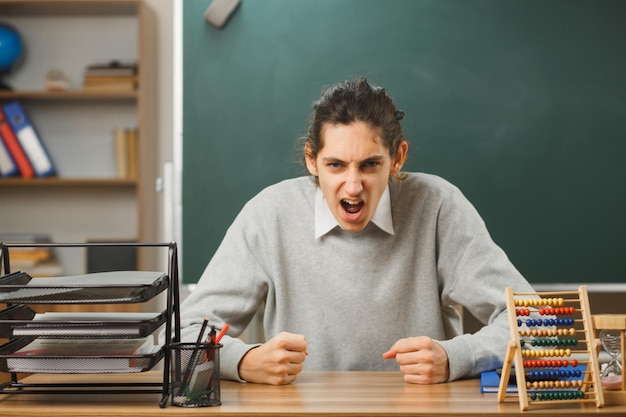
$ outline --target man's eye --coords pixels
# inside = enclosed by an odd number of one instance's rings
[[[365,162],[363,165],[364,168],[373,168],[378,166],[381,164],[377,161],[367,161],[369,162]]]
[[[328,166],[332,168],[340,168],[341,166],[341,164],[336,162],[332,163],[329,163]]]

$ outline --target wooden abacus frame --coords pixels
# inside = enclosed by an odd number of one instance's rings
[[[581,285],[577,291],[556,292],[514,293],[511,287],[506,289],[506,300],[512,338],[509,342],[505,356],[498,393],[498,401],[503,402],[509,397],[515,395],[519,397],[520,409],[524,412],[530,405],[539,401],[544,404],[582,402],[595,402],[596,407],[602,407],[604,403],[603,391],[600,384],[600,376],[598,358],[596,354],[595,339],[592,332],[593,327],[586,287]],[[524,361],[525,354],[533,358],[569,357],[574,353],[576,362],[585,366],[584,377],[575,388],[563,388],[560,384],[571,383],[567,380],[551,379],[544,384],[542,380],[536,384],[527,382],[525,367],[530,362],[544,364],[544,360]],[[546,333],[554,337],[553,332],[541,330],[527,336],[529,330],[524,331],[524,339],[520,334],[519,322],[527,327],[528,319],[524,321],[519,318],[532,315],[548,315],[549,317],[568,316],[568,319],[558,319],[573,326],[566,333],[576,337],[574,349],[522,349],[527,341],[532,339],[558,343],[561,338],[546,339]],[[517,393],[506,393],[512,370],[515,372]],[[554,368],[553,363],[565,363],[567,367],[573,361],[548,359],[550,365],[540,365],[539,369]],[[563,323],[558,321],[554,323],[549,321],[551,329],[562,329]],[[532,322],[539,322],[539,326],[551,319],[538,319]],[[584,349],[576,346],[584,344]]]

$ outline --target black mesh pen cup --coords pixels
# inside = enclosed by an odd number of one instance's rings
[[[171,381],[171,401],[173,406],[188,407],[204,407],[221,405],[220,394],[220,376],[219,355],[221,344],[174,343],[169,346]]]

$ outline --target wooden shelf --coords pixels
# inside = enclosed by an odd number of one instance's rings
[[[15,178],[4,178],[0,180],[0,188],[5,187],[90,187],[137,187],[137,180],[132,179],[100,178],[33,178],[29,179]]]
[[[56,16],[60,15],[65,16],[106,15],[133,15],[137,13],[137,2],[134,0],[61,0],[2,0],[2,11],[4,15],[15,16]]]
[[[83,100],[136,100],[138,96],[137,91],[119,92],[92,92],[79,90],[55,91],[34,90],[32,91],[0,91],[0,100],[59,100],[74,100],[78,101]]]

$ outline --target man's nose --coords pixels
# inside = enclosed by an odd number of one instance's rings
[[[346,182],[346,191],[351,195],[358,195],[363,189],[361,174],[360,170],[355,169],[353,170],[349,170],[347,175]]]

